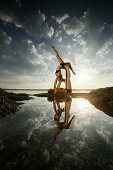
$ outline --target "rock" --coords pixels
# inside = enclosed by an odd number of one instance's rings
[[[17,94],[13,93],[9,93],[4,90],[5,89],[0,88],[0,115],[4,116],[8,114],[16,112],[17,109],[19,105],[23,103],[18,104],[20,103],[16,103],[16,101],[19,101],[28,100],[32,98],[28,96],[30,95],[23,93]]]
[[[54,98],[66,98],[64,97],[68,98],[72,97],[73,98],[84,98],[86,99],[98,109],[102,111],[108,115],[113,117],[113,87],[105,87],[107,88],[102,88],[94,90],[93,90],[89,93],[71,93],[69,94],[61,92],[62,91],[55,93],[47,93],[35,94],[35,96],[40,97],[48,97],[48,101],[50,101],[50,102],[54,100]]]
[[[88,99],[91,104],[92,104],[98,109],[102,111],[108,115],[113,117],[113,87],[105,87],[107,88],[102,88],[91,91],[86,98],[87,99]]]

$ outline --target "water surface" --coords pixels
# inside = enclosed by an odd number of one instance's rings
[[[64,129],[57,135],[56,139],[50,147],[50,144],[53,138],[58,127],[57,126],[54,117],[55,113],[53,107],[53,102],[48,102],[47,98],[43,98],[34,97],[34,99],[27,101],[20,107],[16,113],[7,116],[0,119],[0,169],[47,169],[51,170],[52,169],[56,170],[65,169],[75,169],[79,170],[88,169],[113,169],[113,118],[108,116],[103,112],[97,109],[86,100],[81,98],[76,99],[72,99],[71,103],[71,107],[69,111],[70,115],[69,120],[75,115],[75,117],[72,121],[70,125],[69,129]],[[63,122],[65,119],[65,110],[60,117],[60,122]],[[66,109],[65,106],[66,102],[60,103],[60,107]]]

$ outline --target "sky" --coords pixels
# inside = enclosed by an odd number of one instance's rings
[[[113,15],[113,0],[77,0],[14,0],[0,0],[0,87],[10,89],[44,89],[53,88],[55,78],[55,72],[56,68],[59,64],[54,53],[50,47],[51,44],[58,52],[61,58],[66,62],[70,62],[76,74],[76,75],[71,74],[72,89],[89,89],[113,86]],[[62,70],[62,73],[65,79],[65,70]],[[65,87],[63,83],[61,87]]]

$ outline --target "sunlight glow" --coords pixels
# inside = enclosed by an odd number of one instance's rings
[[[81,81],[85,81],[89,79],[89,77],[85,74],[83,73],[79,73],[78,75],[78,79]]]
[[[81,110],[88,108],[90,105],[90,103],[88,102],[89,101],[81,98],[80,99],[79,98],[77,102],[78,106],[78,109]]]

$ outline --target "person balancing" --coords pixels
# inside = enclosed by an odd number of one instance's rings
[[[60,87],[62,81],[65,81],[65,88],[67,92],[67,93],[71,93],[72,91],[71,83],[70,78],[70,69],[75,76],[76,74],[72,68],[71,63],[68,62],[66,63],[62,60],[58,53],[52,45],[50,45],[50,49],[51,47],[54,52],[55,52],[57,60],[58,60],[59,64],[57,68],[56,69],[56,73],[55,71],[56,77],[56,78],[54,82],[54,93],[57,93],[59,91]],[[61,69],[65,69],[66,71],[66,80],[64,80],[61,73]],[[57,81],[59,81],[59,82],[57,86]]]

